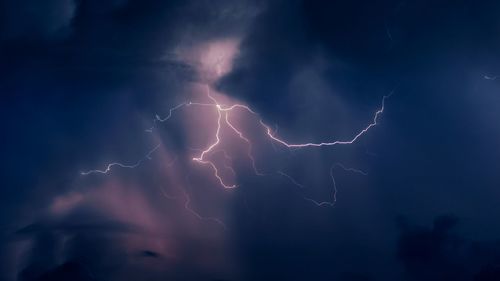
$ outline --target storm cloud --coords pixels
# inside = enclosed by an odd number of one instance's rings
[[[0,79],[2,134],[0,269],[1,280],[469,280],[474,281],[497,280],[500,262],[499,194],[500,142],[499,54],[500,5],[495,1],[360,1],[140,1],[136,0],[102,1],[86,0],[0,1]],[[217,175],[209,164],[192,161],[213,142],[220,109],[235,103],[249,106],[254,113],[240,109],[227,118],[245,133],[240,135],[222,129],[221,150],[215,150],[209,161],[221,169]],[[372,122],[384,96],[388,96],[376,125],[352,145],[290,149],[268,137],[270,133],[294,143],[350,139]],[[194,107],[190,102],[207,103],[207,92],[217,98],[217,105]],[[223,189],[220,183],[237,186],[232,189]]]

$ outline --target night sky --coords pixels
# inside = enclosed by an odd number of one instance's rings
[[[500,273],[500,1],[445,0],[439,1],[201,0],[158,1],[148,0],[0,0],[0,117],[2,121],[0,211],[0,280],[44,281],[53,280],[213,280],[458,281],[499,281]],[[333,145],[288,147],[292,144],[331,142],[346,141]]]

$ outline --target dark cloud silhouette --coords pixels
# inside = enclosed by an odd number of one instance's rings
[[[145,250],[141,252],[140,255],[144,257],[157,258],[161,256],[157,253],[153,251],[149,250]]]
[[[398,241],[398,246],[397,257],[404,265],[407,276],[412,280],[480,280],[490,278],[496,274],[495,269],[500,262],[500,248],[498,248],[498,243],[473,241],[462,237],[454,230],[459,222],[458,218],[451,216],[443,216],[435,219],[432,228],[419,228],[404,226]]]
[[[92,273],[87,270],[82,264],[75,262],[68,262],[63,264],[48,272],[44,273],[40,276],[34,279],[30,279],[30,277],[25,278],[24,276],[19,279],[25,281],[31,280],[42,281],[55,281],[72,280],[79,281],[96,280],[92,274]]]
[[[2,19],[0,30],[2,30],[2,36],[0,36],[0,40],[24,40],[28,41],[39,40],[50,40],[63,38],[71,32],[71,25],[76,13],[78,2],[73,0],[52,0],[41,3],[38,1],[25,1],[22,6],[16,1],[7,0],[0,2]]]
[[[474,277],[474,281],[488,281],[499,280],[500,276],[500,270],[498,266],[499,265],[495,266],[488,266],[484,268]]]

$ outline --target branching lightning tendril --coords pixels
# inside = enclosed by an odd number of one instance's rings
[[[221,226],[223,230],[227,230],[227,227],[223,221],[215,217],[207,217],[203,216],[199,213],[192,209],[190,205],[191,201],[191,198],[187,192],[188,191],[182,190],[183,195],[185,200],[184,201],[183,205],[185,210],[196,217],[198,219],[204,221],[211,221],[216,223]],[[166,198],[170,200],[177,200],[180,199],[176,196],[171,195],[167,193],[164,189],[165,188],[160,188],[161,190],[162,195]]]
[[[226,126],[248,145],[248,156],[252,163],[252,167],[257,175],[265,175],[257,170],[255,159],[252,154],[252,143],[230,120],[230,115],[234,110],[238,109],[246,111],[252,115],[259,116],[256,112],[246,105],[240,104],[234,104],[229,106],[221,105],[210,93],[210,87],[207,85],[207,96],[212,103],[186,102],[182,103],[170,109],[168,115],[162,118],[157,114],[155,121],[164,122],[170,119],[175,111],[183,107],[192,107],[196,106],[211,107],[215,109],[217,115],[216,120],[217,125],[214,134],[215,141],[202,150],[199,155],[192,158],[192,160],[198,163],[210,166],[214,172],[214,176],[223,188],[230,189],[237,187],[237,184],[228,184],[221,176],[216,164],[207,158],[209,154],[216,152],[215,150],[221,141],[221,131],[223,126]],[[352,144],[365,134],[372,128],[378,124],[380,115],[384,112],[386,99],[393,93],[383,97],[381,106],[375,113],[371,123],[358,132],[355,136],[347,140],[336,140],[324,142],[291,143],[277,136],[276,130],[274,130],[261,119],[259,120],[260,124],[265,131],[267,135],[271,140],[288,148],[300,148],[330,146]],[[88,175],[94,173],[100,173],[105,174],[109,173],[114,166],[125,168],[137,168],[145,159],[151,159],[151,154],[158,149],[160,145],[158,145],[147,153],[145,157],[133,164],[125,164],[117,162],[108,164],[104,170],[92,170],[80,173],[83,175]],[[364,174],[364,172],[350,168],[347,169],[339,163],[335,164],[347,170]],[[282,175],[288,176],[282,172],[277,172]],[[224,151],[226,158],[228,157]]]
[[[327,201],[319,202],[312,199],[307,199],[310,201],[315,203],[316,205],[321,206],[325,205],[328,206],[334,206],[337,200],[337,184],[334,175],[334,171],[335,167],[339,167],[345,171],[352,172],[360,174],[364,176],[365,176],[369,175],[367,173],[361,170],[352,168],[345,167],[342,163],[336,163],[330,167],[330,175],[332,182],[331,201]]]
[[[160,146],[160,144],[156,146],[151,150],[142,158],[133,164],[125,164],[117,162],[112,163],[108,164],[104,170],[100,170],[98,169],[86,171],[79,173],[82,175],[87,175],[96,173],[105,174],[109,173],[111,171],[112,167],[117,166],[123,168],[128,168],[132,169],[137,167],[141,165],[145,160],[151,160],[151,156]]]

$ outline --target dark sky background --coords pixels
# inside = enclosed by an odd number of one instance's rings
[[[491,281],[500,279],[500,75],[500,31],[500,1],[313,1],[190,0],[186,1],[92,0],[1,0],[0,5],[0,117],[2,121],[0,211],[0,280],[336,280],[340,281],[417,280]],[[377,125],[352,145],[297,149],[273,148],[258,127],[251,128],[256,163],[267,175],[255,176],[246,158],[235,156],[236,190],[224,190],[214,179],[208,167],[191,162],[196,148],[204,148],[213,141],[213,113],[186,109],[178,110],[168,122],[154,123],[155,114],[167,115],[170,109],[201,89],[206,81],[198,74],[196,60],[181,54],[204,49],[205,44],[236,38],[239,43],[230,71],[212,82],[214,89],[251,107],[285,139],[296,142],[348,139],[370,123],[384,96],[392,92]],[[333,170],[338,191],[335,206],[317,206],[308,199],[328,201],[333,183],[329,173],[334,162],[366,171],[366,176],[339,169]],[[108,162],[134,163],[143,159],[136,169],[114,167],[109,174],[80,175],[81,171],[104,168]],[[158,143],[161,147],[148,159],[143,156]],[[235,151],[246,151],[245,143],[235,145]],[[153,134],[144,131],[154,125]]]

